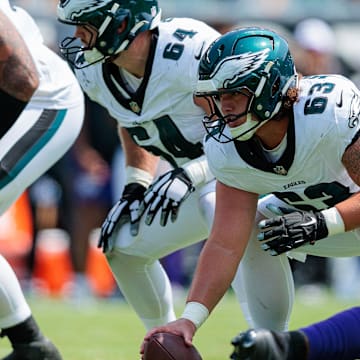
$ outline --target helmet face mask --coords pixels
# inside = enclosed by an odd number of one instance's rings
[[[219,95],[213,95],[209,97],[206,97],[209,104],[209,108],[212,109],[210,115],[204,117],[203,124],[208,134],[221,143],[227,143],[235,140],[244,141],[249,140],[254,134],[260,126],[264,125],[268,121],[260,121],[250,111],[254,97],[253,95],[245,95],[249,97],[248,102],[244,111],[236,113],[223,114],[219,98]],[[232,126],[231,124],[238,121],[241,117],[245,119],[240,125]],[[235,93],[242,93],[242,91],[235,91]],[[197,96],[203,96],[202,94]]]
[[[83,68],[104,60],[105,56],[97,50],[95,46],[96,42],[97,34],[97,30],[92,25],[88,24],[83,25],[84,30],[90,34],[86,45],[84,45],[80,39],[76,37],[65,37],[61,42],[59,46],[61,52],[64,58],[76,68]],[[84,57],[88,64],[81,66],[76,61],[76,57],[81,51],[84,55]]]
[[[261,126],[278,115],[282,109],[282,105],[288,89],[297,85],[297,76],[293,60],[290,54],[287,42],[281,37],[272,31],[259,28],[245,28],[232,31],[215,40],[203,56],[200,62],[197,89],[195,95],[206,97],[212,108],[211,115],[204,119],[204,125],[209,134],[220,142],[227,142],[237,140],[244,141],[250,139]],[[245,92],[251,95],[245,113],[223,116],[218,98],[225,92]],[[245,122],[238,126],[234,127],[225,126],[233,116],[238,118],[242,116],[246,117]]]
[[[58,20],[63,23],[78,26],[88,26],[95,29],[97,33],[94,43],[91,47],[81,45],[78,39],[74,37],[68,37],[63,40],[60,45],[60,50],[66,59],[76,67],[85,67],[75,63],[74,58],[79,52],[84,52],[85,59],[89,60],[87,66],[112,57],[118,54],[122,51],[128,48],[132,41],[139,33],[147,30],[151,30],[157,27],[161,18],[161,9],[158,7],[157,0],[60,0],[57,8]]]
[[[247,110],[250,108],[253,97],[251,92],[245,88],[239,88],[235,89],[220,89],[210,96],[206,96],[211,112],[210,116],[204,116],[203,123],[207,131],[211,136],[215,137],[217,141],[224,143],[232,141],[235,139],[245,140],[251,129],[247,129],[249,125],[253,126],[253,123],[257,124],[259,122],[252,120],[251,115]],[[244,110],[237,113],[232,113],[224,114],[222,110],[220,98],[226,94],[240,94],[248,98],[246,105],[244,102]],[[240,125],[234,125],[234,123],[239,121],[243,117],[245,122]],[[225,125],[228,125],[229,130],[225,132]]]

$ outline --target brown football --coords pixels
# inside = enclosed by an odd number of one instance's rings
[[[181,336],[170,333],[155,333],[146,344],[142,360],[202,360],[201,356],[197,350],[194,346],[187,346]]]

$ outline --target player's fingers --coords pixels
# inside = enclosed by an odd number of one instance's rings
[[[277,240],[273,240],[265,243],[261,244],[261,248],[266,251],[269,251],[270,255],[275,256],[281,255],[281,254],[289,251],[293,248],[292,247]]]
[[[132,236],[137,236],[139,232],[140,219],[137,220],[133,222],[131,222],[130,227],[130,231]]]
[[[283,220],[281,216],[277,216],[277,217],[261,220],[258,224],[258,228],[261,229],[269,228],[270,227],[277,226],[283,223]]]
[[[126,201],[124,201],[120,203],[119,204],[116,208],[112,213],[109,223],[112,224],[111,227],[112,229],[114,223],[115,225],[119,220],[121,218],[122,214],[123,213],[125,208],[128,204],[128,202]]]
[[[276,250],[282,244],[277,240],[276,239],[274,240],[268,241],[261,244],[261,248],[266,251],[271,250]]]
[[[172,202],[168,199],[166,199],[163,204],[161,214],[160,221],[160,225],[162,226],[166,226],[171,210],[171,206]]]
[[[147,211],[147,214],[145,220],[146,225],[151,225],[155,217],[161,206],[161,200],[160,198],[156,198],[155,200]]]
[[[102,252],[105,253],[107,249],[107,238],[101,237],[98,242],[97,247],[102,249]]]
[[[179,203],[175,202],[174,202],[172,207],[171,216],[171,221],[174,222],[175,222],[178,216],[180,205]]]
[[[192,335],[191,335],[186,332],[185,332],[183,336],[185,344],[188,346],[192,346],[193,345],[192,340],[193,336],[192,338]]]
[[[284,228],[281,226],[276,226],[278,227],[274,227],[269,230],[265,230],[258,233],[257,237],[259,241],[269,240],[275,238],[282,238],[282,237],[284,234]]]
[[[140,205],[140,210],[143,212],[152,204],[153,200],[156,196],[156,194],[154,192],[150,191],[146,193],[145,194],[143,200]]]

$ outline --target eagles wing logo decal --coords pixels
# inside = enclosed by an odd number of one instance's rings
[[[68,14],[66,17],[72,19],[70,20],[75,20],[85,14],[89,12],[91,12],[108,4],[110,0],[79,0],[76,2],[71,2],[68,0],[66,0],[61,2],[61,7],[64,8],[64,12]]]
[[[249,52],[241,54],[226,58],[219,63],[216,67],[213,73],[213,80],[216,84],[216,88],[225,88],[235,82],[240,78],[248,75],[259,68],[265,62],[267,57],[270,50],[265,48],[264,50],[257,52]]]

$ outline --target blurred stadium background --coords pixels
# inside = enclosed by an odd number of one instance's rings
[[[227,0],[164,0],[159,2],[165,17],[178,17],[187,16],[196,18],[212,24],[220,29],[223,29],[246,22],[256,23],[271,22],[285,27],[291,31],[300,20],[310,17],[318,17],[328,22],[333,28],[336,34],[336,52],[350,64],[354,71],[360,71],[360,42],[358,41],[360,33],[360,0],[354,0]],[[65,32],[69,31],[69,27],[64,27],[53,20],[56,6],[56,0],[16,0],[12,2],[28,9],[35,17],[43,28],[45,37],[50,44],[60,39]]]
[[[48,229],[46,223],[42,230],[49,230],[37,235],[40,247],[40,237],[45,237],[44,246],[48,243],[56,243],[51,256],[58,256],[58,260],[50,259],[50,253],[41,258],[41,262],[32,274],[36,276],[36,281],[30,281],[26,272],[33,234],[32,223],[37,226],[28,212],[27,204],[18,202],[18,210],[13,209],[0,220],[0,251],[10,248],[9,243],[15,244],[12,239],[24,238],[21,246],[13,246],[7,255],[18,273],[35,314],[47,335],[58,344],[66,360],[122,360],[139,359],[138,350],[144,331],[140,322],[116,290],[101,253],[96,252],[96,230],[89,232],[88,264],[86,268],[86,275],[90,281],[94,297],[68,298],[71,269],[69,253],[63,254],[68,251],[71,240],[63,229]],[[223,32],[235,27],[247,25],[258,25],[268,27],[280,32],[286,37],[298,58],[298,68],[306,72],[305,65],[309,63],[309,56],[302,53],[300,44],[325,48],[327,43],[331,48],[331,57],[336,60],[336,71],[350,77],[359,85],[360,79],[360,0],[180,0],[158,0],[164,17],[192,17],[205,21]],[[313,259],[304,265],[294,265],[298,296],[291,324],[292,329],[323,318],[339,310],[360,303],[360,283],[357,287],[359,271],[359,259],[345,259],[339,262]],[[199,332],[196,342],[205,360],[216,360],[227,359],[231,350],[230,339],[246,326],[233,295],[229,291],[222,304]],[[22,6],[34,16],[48,45],[58,52],[58,42],[67,35],[72,35],[73,29],[56,21],[56,0],[10,0],[13,4]],[[176,294],[180,310],[200,247],[185,249],[181,260],[184,273],[182,286]],[[302,40],[294,37],[296,26],[303,20],[309,18],[322,19],[331,29],[331,40],[323,27],[311,29]],[[5,340],[0,343],[0,357],[9,351],[8,345]],[[21,228],[18,220],[14,225],[14,216],[22,219]],[[168,261],[169,268],[171,262],[180,260],[173,258]],[[21,237],[15,226],[23,232]],[[61,264],[59,269],[54,267],[56,263]],[[46,213],[49,217],[51,213],[46,207]],[[49,262],[53,271],[48,270]],[[23,216],[15,215],[20,211]]]

